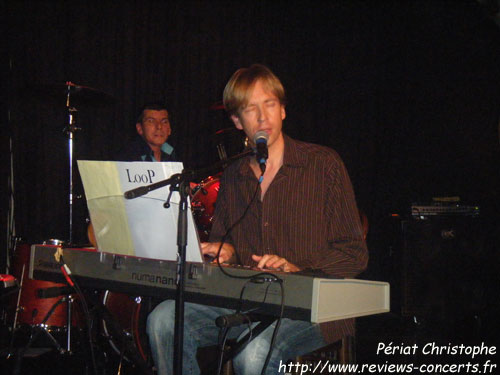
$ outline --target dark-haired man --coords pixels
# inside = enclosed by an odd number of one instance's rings
[[[128,148],[120,153],[118,160],[125,161],[176,161],[177,159],[174,149],[167,141],[172,131],[169,117],[169,113],[165,105],[158,103],[151,103],[144,106],[141,110],[137,118],[136,125],[136,130],[140,138],[127,147]]]
[[[139,112],[136,122],[136,131],[139,136],[118,153],[114,158],[115,161],[177,161],[177,157],[174,148],[167,141],[172,131],[169,117],[169,113],[165,105],[157,102],[144,105]],[[97,246],[93,225],[90,222],[87,228],[87,238],[94,247],[98,247]]]

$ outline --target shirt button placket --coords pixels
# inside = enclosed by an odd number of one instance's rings
[[[262,224],[262,235],[263,247],[264,253],[269,253],[269,240],[270,236],[269,229],[269,222],[264,220]]]

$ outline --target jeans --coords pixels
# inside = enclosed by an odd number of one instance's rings
[[[183,374],[192,375],[200,374],[196,356],[197,348],[206,346],[217,345],[220,330],[215,324],[215,320],[218,316],[234,313],[234,310],[189,303],[185,303],[184,310],[184,339],[183,362]],[[303,321],[287,319],[282,319],[271,358],[267,367],[266,374],[273,375],[278,374],[280,363],[306,353],[313,351],[326,345],[320,330],[319,325]],[[149,315],[147,321],[147,330],[153,358],[159,375],[173,375],[173,354],[175,319],[175,300],[166,300],[159,304]],[[276,322],[274,322],[248,344],[245,349],[233,359],[233,365],[237,375],[260,375],[266,359]],[[228,338],[232,339],[244,336],[248,330],[248,324],[230,328]]]

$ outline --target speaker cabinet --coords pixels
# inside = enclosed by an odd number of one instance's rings
[[[482,302],[483,288],[480,275],[481,269],[485,261],[482,249],[482,239],[480,218],[463,216],[449,217],[435,216],[419,220],[411,219],[402,223],[403,237],[403,249],[400,262],[401,270],[401,312],[403,316],[412,316],[442,319],[448,319],[465,315],[478,310]]]

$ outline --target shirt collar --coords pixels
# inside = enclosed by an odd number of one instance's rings
[[[161,147],[161,151],[162,151],[167,154],[170,155],[172,154],[174,148],[169,143],[165,142]]]
[[[300,152],[299,145],[298,141],[295,140],[284,134],[284,141],[285,147],[283,161],[283,165],[287,167],[305,167],[306,163],[304,159],[305,158],[304,154]]]
[[[142,145],[141,157],[142,161],[146,161],[148,160],[153,161],[157,161],[151,148],[144,142],[143,141],[141,147]],[[165,142],[160,148],[162,152],[168,155],[171,155],[174,149],[169,143]]]
[[[300,151],[298,142],[287,135],[283,133],[284,143],[284,147],[283,166],[286,168],[300,168],[306,165],[304,158],[305,157]],[[253,172],[249,166],[249,162],[255,155],[250,155],[243,159],[239,168],[239,173],[242,175],[252,175],[253,177]]]

